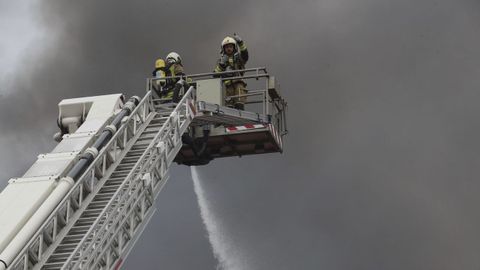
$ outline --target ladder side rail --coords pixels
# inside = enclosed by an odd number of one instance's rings
[[[119,216],[119,221],[110,227],[116,230],[103,239],[97,246],[105,247],[96,254],[92,254],[89,260],[81,266],[91,269],[100,269],[104,267],[107,269],[116,269],[122,262],[134,243],[138,238],[149,221],[155,210],[154,202],[166,180],[168,177],[167,171],[169,166],[180,149],[178,145],[172,147],[170,151],[162,151],[156,161],[152,163],[148,170],[153,176],[153,178],[159,180],[149,186],[144,183],[139,183],[138,195],[129,199],[128,207],[126,207]],[[127,239],[122,238],[123,233],[129,235]],[[126,229],[128,224],[128,230]]]
[[[116,258],[111,259],[110,267],[106,269],[118,270],[121,265],[132,249],[143,232],[153,215],[156,211],[156,207],[150,206],[145,213],[141,213],[141,219],[137,225],[131,230],[124,230],[122,231],[128,234],[129,239],[122,239],[121,231],[117,232],[116,236],[118,247],[111,246],[117,256]],[[142,197],[144,193],[146,197],[142,198],[145,199],[149,192],[144,188],[142,195]],[[132,221],[128,225],[129,220],[126,220],[122,226],[130,225]],[[136,213],[134,213],[128,218],[135,218],[132,216]],[[112,243],[109,244],[112,245]]]
[[[101,268],[104,266],[108,269],[116,265],[121,258],[124,247],[128,247],[128,241],[135,240],[135,236],[138,228],[143,228],[142,223],[148,222],[156,195],[155,190],[159,191],[159,185],[165,183],[163,180],[167,174],[168,168],[173,161],[182,146],[181,138],[192,119],[186,119],[182,122],[180,117],[171,117],[171,128],[166,128],[164,133],[159,139],[160,142],[169,142],[161,148],[157,155],[151,155],[148,161],[144,163],[147,166],[138,177],[142,177],[144,173],[148,173],[153,176],[153,180],[158,180],[147,186],[143,181],[135,181],[137,188],[132,188],[133,195],[129,193],[128,202],[126,202],[121,211],[115,216],[116,220],[112,221],[108,233],[104,235],[97,245],[104,248],[96,250],[98,252],[90,255],[88,261],[81,264],[82,269],[86,267]],[[123,242],[119,239],[120,233],[124,226],[130,220],[129,240]],[[183,108],[180,109],[186,116],[188,108],[185,103],[180,103]],[[139,218],[138,224],[131,221],[136,218]],[[134,211],[139,208],[141,209],[140,213]],[[117,257],[112,259],[114,253]],[[147,199],[149,204],[144,204]],[[155,174],[159,171],[159,175]]]
[[[188,113],[188,108],[187,103],[192,104],[194,101],[188,102],[188,98],[186,102],[180,102],[175,111],[171,113],[170,117],[152,141],[143,156],[148,158],[146,159],[140,159],[138,163],[142,166],[138,169],[134,168],[131,172],[139,172],[134,177],[130,177],[129,181],[135,181],[129,184],[129,188],[127,191],[121,188],[128,183],[125,181],[118,191],[124,195],[118,199],[113,199],[109,202],[123,202],[129,198],[134,191],[138,178],[143,176],[146,171],[145,166],[150,166],[157,163],[160,155],[156,147],[152,147],[159,142],[171,142],[166,144],[165,151],[161,152],[170,152],[174,147],[174,142],[167,139],[172,137],[174,133],[178,134],[180,135],[175,136],[175,142],[178,146],[181,142],[181,135],[186,129],[185,120],[191,121],[188,117],[184,117],[183,130],[181,134],[175,131],[180,129],[179,121],[180,117],[179,112],[183,111],[186,116]],[[110,236],[100,233],[105,231],[105,226],[110,226],[109,230],[113,223],[109,220],[107,221],[100,218],[97,220],[102,220],[103,226],[96,231],[98,232],[94,234],[99,238],[103,235],[106,240]],[[98,254],[87,253],[82,255],[87,258],[97,258]],[[117,214],[109,216],[112,218],[114,217],[119,217],[118,213],[120,209],[115,209],[113,206],[111,211]],[[95,244],[96,247],[105,246],[89,238],[90,245]],[[84,267],[91,264],[87,263],[86,264],[82,262],[80,267]],[[169,159],[173,161],[174,155],[168,155],[172,157]],[[95,252],[100,250],[93,250],[90,252]],[[177,147],[177,152],[181,148]],[[107,213],[107,218],[109,213],[105,210]],[[86,235],[84,239],[88,238]]]
[[[139,177],[143,176],[146,171],[150,171],[152,169],[145,169],[145,166],[151,166],[158,162],[158,157],[162,156],[160,152],[168,153],[168,157],[172,160],[176,154],[172,154],[172,149],[177,148],[177,153],[180,148],[175,146],[181,144],[181,135],[185,131],[187,126],[184,121],[183,125],[178,124],[181,117],[178,112],[184,112],[183,114],[187,115],[188,111],[186,103],[181,102],[175,111],[171,113],[171,117],[167,121],[160,131],[157,134],[150,145],[153,146],[159,142],[167,142],[167,144],[163,146],[164,150],[159,152],[156,147],[148,147],[146,151],[151,151],[149,152],[145,152],[147,159],[142,161],[142,167],[138,171],[141,173],[136,176]],[[135,186],[134,183],[130,185],[131,190],[126,191],[124,194],[131,195]],[[90,254],[88,255],[84,255],[88,258],[97,258],[99,254]],[[181,133],[176,131],[181,129],[181,126],[185,127]],[[82,263],[82,267],[90,265],[89,263]],[[129,198],[122,198],[118,201],[123,201]],[[102,244],[96,243],[96,246],[105,246]],[[174,140],[167,140],[173,137],[176,139]],[[117,214],[119,209],[114,209]],[[110,238],[110,237],[107,236],[103,239]],[[188,118],[184,117],[184,119],[189,120]],[[107,222],[103,223],[107,225]],[[112,224],[109,221],[108,224]],[[116,216],[118,217],[118,213]]]
[[[105,256],[111,256],[103,260],[106,262],[110,259],[110,267],[106,269],[117,270],[122,265],[125,259],[131,251],[143,232],[156,210],[154,203],[160,192],[168,180],[169,176],[166,169],[162,174],[160,169],[166,167],[159,161],[152,170],[152,179],[157,179],[157,181],[152,182],[152,184],[147,183],[147,187],[143,189],[142,197],[144,193],[145,195],[141,201],[141,212],[132,214],[124,222],[120,227],[124,231],[116,233],[115,238],[116,243],[111,240],[108,244],[112,252],[108,252],[109,250],[105,248],[102,258]],[[137,224],[133,224],[137,217],[141,218],[140,219]],[[118,257],[112,259],[114,253]]]
[[[80,269],[85,269],[86,265],[89,270],[94,266],[93,269],[97,269],[96,265],[100,264],[102,260],[105,262],[107,269],[116,264],[117,259],[111,260],[111,258],[105,259],[105,256],[111,256],[110,249],[113,249],[119,258],[124,249],[127,245],[129,241],[123,241],[122,243],[118,240],[119,234],[124,229],[124,225],[129,221],[138,217],[141,221],[136,224],[133,222],[130,223],[130,229],[128,232],[130,240],[133,239],[137,229],[141,224],[150,214],[151,210],[154,205],[147,205],[143,203],[147,198],[148,192],[148,187],[144,187],[143,181],[134,181],[137,187],[133,189],[133,193],[128,195],[128,201],[124,203],[123,209],[116,215],[116,219],[112,221],[108,231],[102,238],[98,240],[97,245],[103,249],[97,249],[88,260],[80,264]],[[135,212],[138,206],[142,207],[142,211],[139,213]],[[115,247],[112,246],[113,241],[117,241],[118,245]]]
[[[28,270],[33,266],[28,263],[32,260],[37,261],[41,260],[48,247],[55,242],[63,227],[67,225],[76,210],[80,208],[87,193],[91,192],[96,184],[95,176],[99,173],[104,173],[108,168],[106,154],[114,154],[113,159],[119,155],[122,151],[117,151],[120,146],[117,142],[123,139],[127,131],[127,127],[134,122],[144,122],[146,118],[145,115],[150,108],[149,104],[150,92],[148,92],[107,144],[100,152],[96,158],[70,190],[55,209],[39,228],[32,238],[17,256],[8,269],[21,269]],[[141,125],[135,123],[134,133]]]
[[[167,136],[162,134],[169,134],[165,131],[171,127],[175,120],[180,120],[180,115],[183,110],[183,121],[179,130],[184,132],[195,115],[195,111],[194,107],[195,101],[195,89],[191,86],[177,106],[172,112],[166,122],[154,137],[145,151],[139,159],[122,184],[110,200],[100,215],[78,245],[72,254],[68,258],[64,267],[68,269],[76,268],[81,266],[82,261],[89,258],[90,254],[98,247],[95,240],[97,240],[104,235],[107,227],[112,218],[119,216],[117,215],[108,215],[116,211],[115,207],[125,201],[130,194],[131,189],[135,186],[131,183],[140,178],[145,170],[146,166],[158,152],[156,145]],[[181,143],[181,133],[179,142]],[[129,184],[128,188],[125,187]]]

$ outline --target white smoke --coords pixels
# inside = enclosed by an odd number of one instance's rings
[[[0,94],[2,96],[10,91],[12,86],[10,77],[14,77],[16,73],[22,67],[31,66],[32,62],[25,59],[27,54],[32,54],[46,45],[46,31],[39,22],[35,20],[39,0],[27,0],[25,1],[7,1],[0,3],[0,33],[2,37],[0,44]],[[23,66],[22,62],[27,62]]]
[[[194,186],[194,190],[197,196],[201,217],[206,228],[213,253],[218,262],[217,269],[228,270],[232,270],[253,269],[248,266],[248,260],[245,260],[240,248],[236,245],[226,229],[226,225],[222,222],[222,218],[215,213],[214,205],[209,200],[204,188],[202,187],[209,182],[207,180],[202,180],[196,167],[192,166],[191,169],[192,178]]]

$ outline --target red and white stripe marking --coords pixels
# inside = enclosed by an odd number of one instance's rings
[[[232,132],[248,130],[253,129],[265,128],[265,125],[263,124],[246,124],[248,125],[234,126],[230,127],[226,127],[226,132],[228,133]]]
[[[263,124],[246,124],[248,125],[234,126],[230,127],[226,127],[226,132],[229,133],[241,131],[256,129],[264,128],[268,128],[274,139],[280,148],[281,150],[283,147],[282,139],[281,137],[278,133],[278,132],[272,124],[267,124],[269,125]]]

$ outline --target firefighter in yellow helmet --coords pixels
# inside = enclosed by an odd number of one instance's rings
[[[185,75],[182,60],[179,54],[175,52],[172,52],[167,55],[165,62],[163,59],[157,59],[155,65],[155,69],[153,72],[153,76],[159,80],[155,80],[152,86],[156,93],[155,94],[165,102],[178,102],[182,93],[181,94],[182,87],[186,85],[186,82],[181,78],[169,78],[167,77],[183,76]]]
[[[214,72],[220,72],[240,70],[245,69],[245,65],[248,60],[249,56],[245,42],[236,34],[232,37],[225,37],[221,45],[221,54],[220,58],[217,62]],[[232,80],[225,80],[224,83],[226,88],[227,106],[242,110],[244,110],[244,105],[246,101],[246,97],[238,97],[230,98],[228,97],[243,95],[247,94],[246,84],[243,80],[237,79]],[[231,72],[233,73],[224,74],[219,77],[235,77],[243,75],[243,72]]]

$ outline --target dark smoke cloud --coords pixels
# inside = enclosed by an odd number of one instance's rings
[[[150,72],[155,58],[173,50],[182,54],[189,72],[203,72],[212,70],[222,36],[236,31],[244,37],[251,51],[252,59],[248,66],[267,65],[280,82],[282,91],[289,103],[290,134],[287,138],[285,154],[219,160],[199,170],[205,181],[209,181],[206,190],[230,235],[257,269],[476,269],[480,268],[479,199],[479,106],[480,36],[479,3],[475,1],[426,0],[422,1],[327,0],[323,1],[203,1],[190,2],[156,1],[80,1],[73,3],[61,1],[44,1],[39,7],[41,15],[38,19],[55,37],[41,54],[30,56],[32,64],[18,71],[14,93],[0,100],[0,123],[2,130],[2,176],[17,176],[33,162],[35,153],[48,151],[54,144],[47,139],[55,130],[56,104],[63,98],[121,92],[131,95],[144,93],[144,79]],[[213,269],[215,265],[200,219],[187,168],[175,167],[167,189],[160,196],[159,211],[127,261],[125,269]]]

